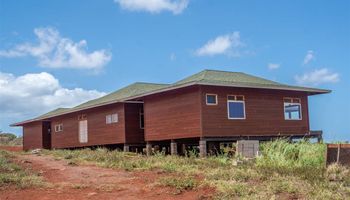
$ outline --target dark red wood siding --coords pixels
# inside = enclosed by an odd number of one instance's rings
[[[149,96],[144,99],[145,125],[145,140],[150,141],[165,140],[169,139],[184,138],[198,137],[201,135],[200,124],[200,94],[199,87],[197,86],[167,92]]]
[[[23,150],[26,150],[39,148],[43,148],[42,131],[43,130],[42,126],[42,122],[33,122],[31,123],[25,124],[23,127]]]
[[[111,105],[95,108],[75,113],[65,115],[53,118],[51,123],[52,131],[52,148],[60,148],[77,147],[98,145],[111,144],[119,144],[125,142],[125,125],[124,104],[111,104]],[[86,113],[88,124],[88,143],[79,143],[79,124],[78,115]],[[117,112],[119,120],[118,123],[106,124],[106,115],[112,114]],[[63,125],[63,132],[55,132],[55,125],[60,124],[61,122]]]
[[[202,122],[203,136],[206,137],[250,135],[276,135],[280,133],[283,134],[304,134],[309,132],[308,99],[306,93],[289,91],[270,90],[242,88],[223,87],[207,86],[201,86],[202,95],[201,101],[202,107]],[[227,95],[244,95],[245,99],[245,105],[246,119],[238,120],[228,119],[227,106]],[[300,98],[302,106],[302,120],[284,120],[284,97],[289,97]],[[206,105],[206,99],[205,97],[207,93],[218,95],[218,105]]]

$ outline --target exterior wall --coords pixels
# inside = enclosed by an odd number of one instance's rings
[[[138,103],[129,103],[125,104],[125,115],[126,139],[125,143],[130,144],[135,144],[144,143],[144,129],[141,129],[140,124],[140,110],[142,109],[143,105],[144,104]]]
[[[252,136],[276,135],[281,134],[304,134],[309,132],[308,99],[306,94],[301,92],[270,90],[259,89],[239,88],[225,87],[201,86],[202,123],[203,135],[205,137],[236,136],[244,135],[245,136],[251,135]],[[228,119],[227,104],[227,95],[245,95],[245,109],[246,119]],[[302,110],[302,120],[284,120],[284,97],[290,97],[301,98]],[[218,95],[218,105],[206,105],[206,94],[209,93]]]
[[[145,127],[145,141],[154,141],[174,139],[200,137],[201,130],[200,111],[200,94],[199,87],[196,86],[167,92],[149,96],[144,98]]]
[[[78,147],[98,145],[111,144],[119,144],[125,142],[125,123],[124,104],[114,104],[106,106],[100,107],[56,117],[51,119],[52,135],[52,148],[59,148]],[[86,113],[88,124],[88,143],[79,143],[79,124],[78,115]],[[118,123],[106,124],[106,115],[112,114],[114,113],[118,113]],[[59,132],[55,132],[55,125],[60,124],[61,122],[63,125],[63,131]]]
[[[27,150],[39,148],[43,148],[42,133],[43,128],[42,127],[42,122],[32,122],[34,123],[29,123],[24,125],[23,128],[23,150]]]

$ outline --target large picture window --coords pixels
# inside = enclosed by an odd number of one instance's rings
[[[244,96],[240,95],[229,95],[228,98],[227,102],[228,112],[228,119],[245,119],[245,105]]]
[[[301,120],[302,118],[301,102],[299,98],[285,98],[284,101],[284,114],[285,120]]]

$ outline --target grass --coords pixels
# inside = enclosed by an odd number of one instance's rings
[[[19,188],[23,188],[34,187],[43,186],[44,184],[42,180],[39,176],[22,169],[21,167],[10,161],[13,157],[13,155],[6,151],[0,150],[0,188],[4,188],[6,186],[14,185]]]
[[[44,153],[52,155],[57,159],[64,159],[69,163],[73,163],[78,165],[87,164],[95,164],[102,167],[123,169],[127,171],[137,171],[154,170],[161,171],[164,176],[157,181],[161,185],[171,187],[180,192],[197,188],[203,185],[207,185],[216,189],[215,199],[286,199],[290,198],[315,199],[347,199],[350,195],[350,176],[349,169],[345,167],[337,165],[330,165],[327,169],[324,163],[325,144],[313,144],[305,141],[301,141],[297,143],[292,143],[282,140],[278,140],[273,142],[268,142],[261,145],[261,156],[250,162],[245,161],[241,164],[237,166],[233,164],[238,158],[230,157],[225,154],[213,157],[204,158],[199,158],[194,154],[189,154],[188,157],[168,156],[160,153],[149,157],[138,154],[113,151],[101,148],[96,150],[85,149],[70,151],[72,150],[64,150],[44,151]]]

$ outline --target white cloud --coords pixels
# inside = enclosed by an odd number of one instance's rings
[[[1,115],[10,117],[17,116],[16,121],[35,116],[59,107],[70,107],[95,98],[105,95],[105,93],[94,90],[85,90],[81,88],[76,88],[70,89],[62,87],[57,79],[52,75],[46,72],[31,74],[27,74],[17,77],[12,74],[0,72],[0,111]]]
[[[208,41],[205,45],[200,48],[196,50],[195,54],[198,56],[212,56],[216,55],[223,54],[236,57],[240,56],[239,48],[244,46],[244,44],[241,40],[240,37],[240,33],[236,31],[230,34],[223,35],[219,36],[212,40]]]
[[[305,74],[298,76],[300,75],[295,76],[295,81],[296,79],[297,84],[304,85],[315,85],[313,86],[319,85],[325,83],[335,83],[339,81],[339,74],[337,73],[332,72],[326,68],[321,68],[323,69],[317,69],[313,71],[308,73],[303,73]]]
[[[114,0],[114,2],[118,3],[122,8],[126,10],[137,11],[146,11],[152,13],[159,13],[163,11],[169,11],[173,13],[174,14],[179,14],[188,6],[189,0]]]
[[[315,51],[310,50],[308,51],[307,52],[303,61],[304,66],[305,65],[309,63],[313,60],[315,59],[314,52]]]
[[[269,71],[270,70],[274,70],[280,68],[280,64],[274,63],[269,63],[268,66]]]
[[[15,47],[9,50],[0,50],[0,57],[7,57],[11,58],[16,57],[31,56],[37,59],[39,65],[43,67],[56,68],[67,68],[88,69],[92,69],[96,70],[100,69],[105,65],[111,60],[111,53],[104,49],[91,52],[92,53],[87,52],[87,43],[84,39],[78,42],[73,42],[71,39],[62,37],[57,29],[51,28],[35,28],[34,32],[38,40],[38,44],[25,43],[16,45]]]

